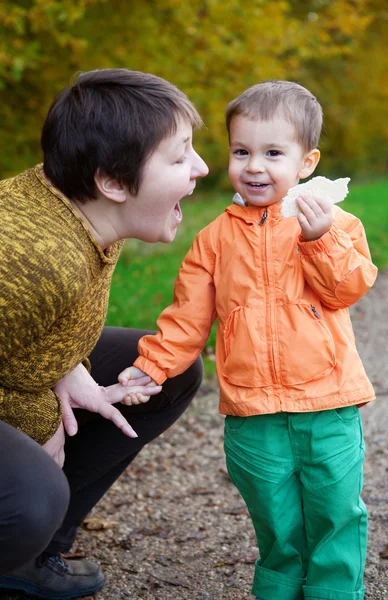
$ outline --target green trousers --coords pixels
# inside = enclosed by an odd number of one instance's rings
[[[255,570],[253,594],[263,600],[360,600],[364,598],[363,576],[366,557],[367,529],[367,515],[365,506],[361,498],[364,447],[360,414],[356,406],[350,406],[337,409],[310,413],[281,413],[243,417],[227,416],[225,420],[225,447],[227,467],[231,479],[245,500],[255,528],[260,554]]]

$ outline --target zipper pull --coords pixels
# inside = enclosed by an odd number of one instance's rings
[[[259,223],[260,226],[263,226],[264,225],[268,215],[266,208],[263,213],[262,217]]]
[[[316,318],[321,318],[321,316],[313,305],[311,305],[311,309],[313,313]]]

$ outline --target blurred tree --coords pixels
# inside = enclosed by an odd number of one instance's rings
[[[195,103],[204,118],[207,129],[199,135],[197,145],[214,172],[224,172],[227,158],[227,142],[223,121],[225,104],[249,86],[263,79],[284,78],[294,80],[311,87],[323,103],[328,118],[327,127],[331,137],[339,137],[339,129],[343,130],[343,138],[352,137],[350,147],[341,145],[337,154],[332,143],[330,168],[334,169],[343,152],[351,151],[351,158],[357,162],[354,137],[374,138],[376,128],[371,117],[363,129],[360,123],[353,134],[352,106],[337,105],[345,101],[363,104],[363,92],[346,96],[343,81],[358,86],[363,76],[376,72],[376,80],[385,73],[375,64],[366,64],[361,48],[367,48],[371,60],[372,52],[369,37],[374,35],[376,55],[384,32],[377,29],[376,15],[383,10],[383,0],[314,0],[303,2],[279,0],[253,0],[247,5],[238,0],[202,0],[185,4],[178,0],[134,0],[130,3],[119,0],[64,0],[21,0],[0,3],[0,82],[2,86],[0,108],[0,134],[6,151],[0,161],[0,174],[4,176],[32,163],[38,156],[37,140],[43,118],[54,93],[67,84],[75,70],[119,66],[152,72],[168,79],[184,90]],[[373,87],[374,101],[379,103],[383,97],[377,81]]]
[[[81,35],[75,33],[75,24],[85,18],[87,8],[102,0],[26,0],[12,1],[6,0],[0,3],[0,137],[3,149],[0,160],[0,176],[19,171],[34,163],[39,157],[39,140],[41,126],[48,106],[55,92],[68,83],[71,76],[82,64],[89,49],[88,41]]]
[[[323,61],[318,58],[305,65],[307,71],[305,75],[306,85],[315,90],[324,106],[325,118],[325,132],[322,143],[323,151],[321,170],[326,169],[333,174],[354,175],[365,178],[375,175],[386,175],[388,170],[388,54],[385,49],[388,38],[388,6],[385,0],[369,0],[368,5],[368,25],[362,35],[352,41],[352,51],[345,55]]]
[[[227,140],[224,125],[224,110],[227,103],[247,87],[264,79],[291,79],[302,83],[307,74],[305,67],[318,57],[319,63],[350,56],[355,47],[355,41],[362,36],[370,21],[365,0],[349,0],[297,2],[258,0],[242,5],[240,0],[204,0],[192,3],[183,3],[178,0],[152,0],[132,3],[130,13],[121,0],[112,0],[107,6],[96,7],[90,12],[89,32],[95,31],[98,19],[114,19],[114,28],[121,31],[116,44],[100,30],[97,45],[103,52],[107,65],[123,64],[135,69],[152,71],[170,80],[183,89],[196,104],[207,126],[207,130],[200,134],[198,147],[213,172],[225,173],[227,158]],[[94,66],[99,66],[95,55]],[[320,85],[314,91],[319,95]]]

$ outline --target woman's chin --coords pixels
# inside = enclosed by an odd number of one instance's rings
[[[178,227],[178,226],[173,227],[175,228],[170,228],[168,232],[167,231],[165,232],[160,240],[163,243],[170,243],[175,239]]]
[[[171,217],[166,225],[163,235],[160,241],[166,243],[170,243],[175,239],[178,228],[182,221],[182,214],[180,210],[178,215],[175,209]]]

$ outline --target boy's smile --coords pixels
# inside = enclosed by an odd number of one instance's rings
[[[233,118],[230,125],[230,146],[229,177],[234,188],[244,199],[249,205],[266,206],[280,202],[290,188],[297,184],[300,178],[307,177],[315,168],[310,169],[310,153],[305,153],[302,147],[296,140],[295,130],[293,125],[280,116],[276,117],[270,121],[254,121],[240,115]]]

